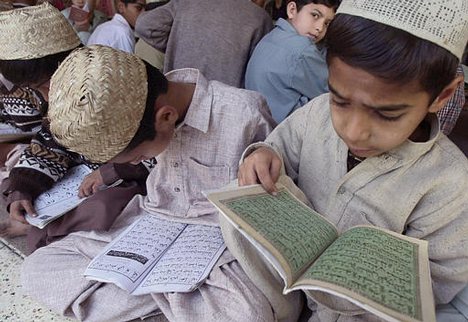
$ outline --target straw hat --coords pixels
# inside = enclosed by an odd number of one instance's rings
[[[468,40],[468,0],[343,0],[336,13],[343,13],[362,17],[403,30],[415,36],[432,42],[449,51],[461,60],[463,52]]]
[[[70,24],[60,12],[48,2],[40,5],[21,8],[8,11],[0,12],[0,51],[0,60],[26,60],[38,58],[76,48],[80,44],[80,40]],[[11,35],[9,37],[2,35]]]
[[[75,152],[83,155],[93,162],[106,162],[124,150],[134,136],[139,126],[145,110],[148,89],[146,67],[142,60],[135,56],[109,47],[95,45],[75,50],[64,60],[52,77],[50,86],[48,115],[51,133],[60,144]]]

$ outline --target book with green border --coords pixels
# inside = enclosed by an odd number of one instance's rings
[[[285,282],[284,294],[297,290],[303,290],[316,301],[332,309],[345,313],[337,303],[353,303],[352,307],[357,307],[354,313],[367,311],[389,321],[435,321],[435,310],[429,268],[427,242],[406,236],[376,226],[354,226],[340,235],[334,225],[298,199],[284,185],[277,183],[278,194],[274,196],[270,195],[259,185],[226,189],[207,193],[207,197],[220,211],[266,258],[278,272]]]

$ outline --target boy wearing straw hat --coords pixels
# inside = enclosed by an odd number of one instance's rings
[[[274,123],[264,99],[257,93],[228,86],[216,81],[209,81],[196,69],[175,70],[165,76],[156,69],[135,56],[108,47],[90,46],[75,51],[65,60],[54,75],[51,81],[49,115],[51,132],[60,143],[96,162],[137,162],[157,156],[158,165],[150,174],[147,181],[148,196],[133,198],[108,232],[77,232],[38,250],[27,258],[22,269],[22,279],[26,292],[55,311],[86,321],[106,320],[113,321],[126,321],[161,312],[171,321],[271,321],[274,317],[266,299],[245,275],[227,249],[221,256],[205,283],[195,291],[188,293],[155,293],[150,295],[132,296],[113,284],[87,280],[82,274],[91,259],[126,227],[140,216],[151,214],[171,221],[212,225],[218,225],[218,212],[203,196],[202,191],[221,187],[236,177],[241,152],[251,143],[263,139],[272,130]]]
[[[432,285],[436,304],[448,303],[468,282],[468,162],[464,154],[439,130],[439,123],[435,115],[453,94],[463,77],[456,76],[456,69],[468,39],[468,6],[466,0],[435,1],[343,0],[328,31],[329,93],[315,99],[289,117],[272,132],[265,142],[247,148],[238,176],[240,186],[260,182],[267,191],[275,193],[275,184],[284,165],[287,175],[294,180],[316,210],[336,225],[340,233],[356,225],[375,225],[403,234],[428,241]],[[242,259],[241,264],[248,275],[267,297],[280,319],[286,313],[273,304],[283,300],[281,293],[284,283],[268,272],[270,265],[260,261],[258,252],[224,219],[221,224],[227,245],[236,257]],[[309,306],[312,313],[309,321],[375,321],[379,318],[354,307],[340,308],[331,302],[331,309],[315,302],[310,297]]]
[[[124,164],[120,165],[108,164],[102,166],[85,180],[81,187],[81,194],[88,196],[97,191],[97,186],[103,183],[110,184],[120,179],[127,181],[118,187],[97,192],[77,208],[61,218],[49,224],[46,228],[41,230],[26,223],[24,213],[35,214],[33,202],[39,194],[45,191],[64,176],[70,168],[78,164],[84,163],[94,170],[100,165],[90,162],[83,157],[67,150],[55,141],[48,128],[48,122],[44,120],[42,127],[29,146],[22,154],[18,162],[11,172],[9,179],[4,181],[2,191],[8,196],[7,200],[11,221],[0,223],[0,234],[9,237],[28,233],[28,245],[31,251],[67,234],[71,231],[99,229],[106,229],[110,227],[115,217],[136,193],[145,193],[144,183],[153,163],[134,165]],[[71,26],[60,12],[48,3],[0,13],[0,34],[10,34],[15,36],[13,40],[7,37],[0,37],[0,67],[5,77],[14,83],[36,88],[47,102],[50,78],[60,64],[71,51],[80,46],[80,40]],[[100,209],[98,217],[92,210]]]

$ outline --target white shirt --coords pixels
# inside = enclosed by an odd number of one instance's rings
[[[98,26],[92,34],[89,39],[87,45],[91,45],[96,44],[104,45],[130,53],[134,53],[135,47],[135,38],[134,33],[132,29],[129,24],[123,16],[117,13],[113,16],[113,19],[109,21]]]

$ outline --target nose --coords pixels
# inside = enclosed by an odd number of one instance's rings
[[[369,117],[367,114],[361,111],[360,112],[356,112],[350,115],[348,119],[344,130],[344,134],[349,144],[361,147],[361,143],[366,142],[371,135],[371,127]]]
[[[325,22],[323,21],[319,21],[316,25],[316,29],[318,33],[320,33],[324,30],[325,26]]]

